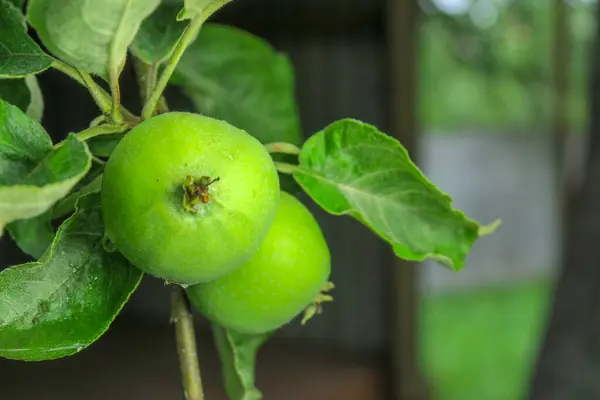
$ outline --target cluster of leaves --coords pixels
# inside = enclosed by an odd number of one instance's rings
[[[160,71],[174,70],[167,83],[180,86],[193,102],[198,112],[225,120],[249,132],[268,147],[274,142],[289,144],[270,149],[293,148],[290,164],[275,155],[277,168],[330,214],[351,216],[388,242],[399,257],[410,260],[434,259],[455,270],[460,270],[472,245],[487,230],[452,207],[451,199],[437,188],[417,169],[400,143],[370,125],[349,119],[333,122],[303,143],[294,92],[294,75],[290,60],[259,38],[231,27],[202,22],[229,0],[185,0],[182,5],[175,1],[145,0],[114,0],[107,2],[72,0],[30,0],[25,11],[20,0],[0,0],[0,235],[7,231],[17,244],[37,261],[10,267],[0,273],[0,353],[2,357],[21,360],[47,360],[71,355],[87,347],[104,333],[138,285],[143,274],[116,251],[108,252],[103,245],[104,230],[99,199],[103,163],[123,135],[141,119],[119,104],[119,75],[128,57],[135,63],[143,99],[147,106]],[[41,124],[44,103],[35,76],[51,67],[63,72],[87,87],[102,113],[85,131],[69,133],[67,139],[54,145]],[[243,335],[214,326],[216,342],[222,357],[226,386],[232,399],[261,398],[254,385],[254,366],[257,350],[266,337]],[[27,33],[27,24],[34,28],[45,49],[41,48]],[[55,233],[51,221],[67,217]],[[162,97],[158,106],[165,107]]]

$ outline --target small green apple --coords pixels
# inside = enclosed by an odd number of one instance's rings
[[[270,156],[258,140],[241,130],[223,121],[191,113],[169,112],[143,122],[128,132],[115,149],[105,167],[101,195],[106,234],[120,252],[142,271],[163,279],[185,285],[212,280],[230,271],[250,258],[266,235],[275,215],[280,194],[278,175]]]
[[[289,322],[306,308],[309,316],[315,311],[321,301],[330,300],[329,296],[320,293],[332,287],[327,283],[330,273],[330,253],[323,235],[315,219],[304,205],[290,194],[282,192],[275,219],[259,248],[252,258],[231,272],[213,281],[190,286],[186,290],[193,305],[211,321],[225,327],[244,333],[262,333],[272,331]]]

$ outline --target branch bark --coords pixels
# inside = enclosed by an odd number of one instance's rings
[[[419,6],[416,0],[388,0],[387,5],[387,31],[389,63],[390,98],[389,120],[391,132],[410,152],[413,159],[417,157],[418,73],[418,48],[419,38],[418,31]],[[391,370],[390,383],[391,398],[397,400],[426,400],[429,396],[427,385],[420,369],[418,350],[419,346],[418,319],[419,300],[417,267],[416,263],[404,261],[390,254],[393,263],[390,282],[391,309],[390,322],[390,338],[391,342],[390,363]]]
[[[189,305],[183,289],[176,285],[172,290],[172,321],[175,325],[177,346],[180,364],[183,388],[187,400],[204,400],[204,397],[200,373],[193,320]]]

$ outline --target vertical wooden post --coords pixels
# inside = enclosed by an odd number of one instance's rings
[[[413,160],[416,156],[417,148],[416,140],[418,108],[418,79],[417,68],[419,55],[418,48],[418,2],[414,0],[388,0],[386,14],[387,37],[389,64],[389,121],[391,132],[409,151]],[[391,287],[392,310],[391,317],[391,381],[392,398],[396,400],[421,400],[427,397],[426,387],[419,371],[418,318],[419,300],[416,265],[394,258]]]
[[[597,250],[600,233],[600,185],[600,96],[600,26],[597,24],[595,44],[590,57],[590,68],[591,80],[589,88],[589,133],[586,143],[586,160],[581,187],[577,187],[570,198],[572,211],[568,213],[565,224],[563,265],[556,288],[545,335],[541,344],[540,353],[533,373],[530,391],[526,399],[539,400],[583,400],[600,398],[600,381],[597,373],[600,369],[600,313],[600,254]],[[600,22],[600,8],[596,8],[596,20]],[[556,57],[555,62],[564,62]]]
[[[557,198],[560,203],[560,210],[561,234],[563,236],[569,214],[570,205],[574,190],[573,173],[579,171],[570,171],[574,167],[569,160],[568,141],[569,133],[568,108],[569,100],[570,53],[571,47],[569,19],[570,9],[565,0],[555,0],[553,14],[551,59],[552,77],[552,126],[553,134],[552,139],[554,143],[557,184]]]

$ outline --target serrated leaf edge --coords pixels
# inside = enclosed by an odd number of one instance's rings
[[[473,225],[477,228],[477,237],[470,243],[471,247],[478,238],[491,233],[501,225],[498,221],[490,224],[491,228],[482,227],[480,223],[469,217],[462,211],[453,207],[453,200],[451,196],[432,183],[411,159],[410,155],[404,146],[396,139],[382,132],[381,132],[387,141],[395,147],[405,153],[407,160],[427,186],[434,189],[447,201],[447,205],[450,210],[461,218],[467,223]],[[333,215],[348,215],[365,225],[379,237],[394,248],[394,253],[398,255],[394,247],[398,244],[410,248],[403,243],[399,243],[393,242],[389,237],[383,235],[368,222],[358,216],[358,211],[355,206],[351,203],[352,208],[341,212],[330,211],[320,200],[310,196],[322,209]],[[426,253],[421,256],[410,259],[410,261],[421,261],[430,260],[437,261],[455,271],[459,271],[463,268],[464,260],[454,260],[442,254],[434,253]],[[343,184],[333,181],[322,175],[298,165],[294,170],[293,175],[296,181],[304,190],[307,194],[309,193],[306,188],[299,179],[297,179],[296,174],[303,174],[331,185],[336,186],[348,186]],[[329,129],[336,125],[346,122],[357,123],[368,128],[380,132],[375,126],[353,118],[343,118],[329,124],[317,132],[313,136],[324,134]],[[312,138],[311,137],[304,143],[303,148]],[[351,190],[357,190],[351,187]]]

